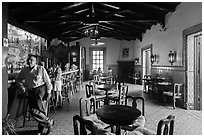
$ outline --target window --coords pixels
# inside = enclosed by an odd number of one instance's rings
[[[90,48],[90,65],[92,70],[96,70],[100,67],[102,71],[104,71],[105,65],[105,57],[106,53],[104,52],[106,52],[105,48]]]
[[[102,71],[104,67],[103,62],[103,58],[104,54],[103,51],[92,51],[93,53],[92,52],[93,56],[92,62],[93,66],[92,64],[93,68],[93,70],[96,70],[100,67]]]

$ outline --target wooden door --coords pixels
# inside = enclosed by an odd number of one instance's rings
[[[201,60],[201,54],[202,40],[202,36],[200,32],[198,35],[194,36],[195,42],[194,41],[195,45],[195,54],[196,52],[195,57],[195,109],[198,110],[202,110],[202,90],[201,81],[202,75]]]
[[[190,109],[201,110],[202,103],[201,82],[201,70],[202,72],[201,65],[201,43],[202,39],[201,32],[197,32],[190,35],[188,35],[187,40],[187,91],[188,95],[187,98]]]

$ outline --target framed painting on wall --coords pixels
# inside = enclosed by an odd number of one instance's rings
[[[128,58],[129,56],[129,48],[123,48],[122,51],[122,58]]]

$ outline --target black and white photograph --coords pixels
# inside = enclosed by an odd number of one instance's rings
[[[1,77],[2,85],[2,135],[127,135],[202,135],[202,48],[202,12],[202,1],[85,1],[67,1],[63,0],[55,1],[44,0],[46,1],[1,1],[2,15],[2,64],[2,73]]]

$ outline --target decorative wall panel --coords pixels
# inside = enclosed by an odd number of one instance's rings
[[[189,35],[187,39],[187,94],[188,92],[187,97],[188,104],[190,108],[194,108],[194,81],[195,81],[194,78],[195,77],[194,74],[195,73],[194,66],[195,65],[194,62],[195,61],[194,58],[195,54],[194,56],[195,52],[194,54],[194,37],[193,35]]]

